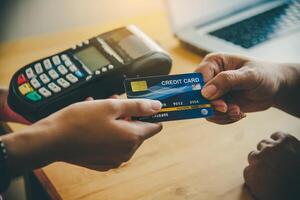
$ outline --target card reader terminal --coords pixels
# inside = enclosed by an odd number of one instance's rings
[[[73,103],[81,101],[90,96],[96,99],[101,99],[106,98],[114,94],[120,94],[124,92],[123,83],[125,77],[131,77],[161,75],[167,74],[170,72],[172,61],[169,55],[158,45],[144,33],[134,25],[120,28],[104,33],[80,43],[71,48],[51,56],[38,60],[27,65],[16,72],[11,80],[8,99],[8,105],[16,112],[28,120],[34,122],[47,116]]]

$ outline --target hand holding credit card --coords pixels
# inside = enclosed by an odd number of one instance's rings
[[[209,117],[213,115],[213,109],[208,100],[203,98],[201,94],[201,90],[204,85],[204,81],[202,75],[198,73],[189,73],[187,74],[171,75],[157,76],[145,77],[126,79],[124,82],[125,89],[128,99],[132,99],[141,98],[146,99],[159,100],[163,104],[161,111],[155,115],[146,117],[135,117],[136,120],[151,122],[157,122],[188,119],[196,118]]]

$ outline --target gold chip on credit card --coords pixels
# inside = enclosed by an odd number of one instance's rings
[[[145,81],[133,81],[129,84],[131,84],[131,88],[133,92],[146,91],[148,89],[147,82]]]

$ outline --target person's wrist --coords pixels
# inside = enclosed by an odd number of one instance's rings
[[[274,107],[281,109],[283,109],[291,104],[292,105],[296,103],[297,103],[300,98],[300,94],[295,91],[299,91],[300,87],[300,65],[298,64],[285,64],[283,63],[278,65],[279,73],[280,75],[281,73],[281,77],[279,80],[279,86],[278,91],[274,99]]]
[[[277,92],[275,93],[274,100],[274,107],[278,107],[282,102],[283,97],[286,95],[287,89],[287,84],[288,78],[286,72],[284,68],[287,68],[287,66],[282,65],[284,64],[278,64],[280,65],[276,65],[276,71],[275,69],[276,75],[277,77],[281,77],[279,78],[277,78],[277,85],[278,83]]]
[[[16,176],[21,174],[25,171],[34,169],[42,167],[59,160],[58,156],[59,152],[56,146],[57,140],[52,133],[53,129],[51,123],[46,120],[44,120],[29,127],[19,132],[16,132],[13,134],[6,135],[2,137],[3,142],[6,144],[8,156],[8,166],[11,176]]]
[[[68,153],[72,147],[70,144],[73,143],[70,141],[76,137],[73,133],[79,129],[80,129],[80,127],[75,125],[75,124],[71,127],[71,131],[70,129],[70,125],[69,118],[67,118],[63,115],[61,111],[59,111],[42,120],[37,123],[39,126],[43,126],[43,127],[48,130],[45,131],[46,138],[48,138],[49,147],[51,150],[51,155],[48,156],[51,158],[51,162],[63,162],[67,160],[71,155],[68,154]]]
[[[38,145],[37,149],[41,149],[42,153],[42,154],[48,159],[43,161],[47,161],[43,165],[49,164],[53,162],[60,161],[62,161],[61,157],[63,151],[64,143],[63,144],[64,132],[58,127],[60,127],[60,123],[58,123],[55,119],[51,117],[47,117],[33,125],[31,128],[37,130],[35,134],[36,139],[38,140],[42,140],[40,144]]]

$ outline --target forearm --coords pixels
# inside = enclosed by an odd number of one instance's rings
[[[280,73],[284,74],[284,80],[281,85],[280,89],[277,96],[276,95],[275,103],[274,107],[278,108],[286,112],[295,116],[300,117],[300,103],[299,105],[300,99],[300,64],[282,64],[281,68]]]
[[[57,142],[54,136],[55,134],[48,121],[44,121],[30,127],[24,130],[3,136],[2,139],[6,146],[8,157],[8,168],[9,172],[12,177],[19,175],[26,171],[35,169],[49,164],[58,160],[58,153]]]

